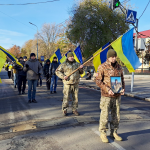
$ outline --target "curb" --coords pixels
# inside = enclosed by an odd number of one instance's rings
[[[136,96],[135,94],[129,93],[125,93],[124,95],[129,97],[136,98],[142,100],[149,101],[150,103],[150,98],[146,98],[141,96]],[[91,86],[85,83],[80,83],[80,85],[82,85],[92,89],[99,90],[100,90],[100,88],[96,86]]]
[[[150,103],[150,98],[146,98],[141,96],[137,96],[133,94],[129,93],[125,93],[125,96],[136,98],[142,100],[149,101]]]

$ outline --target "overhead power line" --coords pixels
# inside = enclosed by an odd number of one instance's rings
[[[59,0],[50,0],[52,1],[39,2],[34,3],[30,3],[18,4],[0,4],[1,5],[28,5],[35,4],[48,3],[57,1],[61,1]]]
[[[36,30],[32,28],[18,20],[12,17],[5,13],[1,11],[0,10],[1,13],[9,17],[22,24],[34,30]]]
[[[131,0],[123,0],[125,1],[121,2],[121,4],[129,2]]]
[[[145,8],[143,12],[139,18],[140,19],[146,10],[150,2],[150,0],[149,1]]]
[[[32,28],[26,24],[12,17],[5,13],[1,11],[0,12],[1,13],[7,16],[12,19],[13,19],[18,22],[30,28],[30,29],[37,30],[33,28]],[[64,24],[65,22],[69,20],[69,18],[64,21],[56,25],[57,26]]]

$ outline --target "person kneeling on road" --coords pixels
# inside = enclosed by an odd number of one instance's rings
[[[63,90],[63,100],[62,107],[63,115],[66,116],[67,114],[67,110],[69,102],[68,103],[70,94],[71,93],[73,98],[72,105],[72,113],[78,116],[80,114],[77,112],[78,104],[78,96],[79,86],[78,88],[80,78],[80,74],[83,74],[83,65],[81,65],[75,61],[74,56],[72,52],[69,52],[67,56],[67,58],[65,62],[60,65],[59,66],[56,71],[56,75],[63,80],[64,87]],[[67,76],[70,75],[75,69],[79,68],[80,66],[80,69],[78,70],[69,77]]]

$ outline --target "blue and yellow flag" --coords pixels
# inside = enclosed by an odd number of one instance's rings
[[[0,51],[0,73],[6,61],[6,54],[4,52]]]
[[[58,49],[50,58],[50,62],[52,63],[54,57],[57,57],[59,63],[59,61],[60,61],[62,57],[61,54],[60,49]]]
[[[74,53],[74,59],[79,63],[83,64],[82,56],[80,46],[79,46],[74,50],[73,55]],[[67,54],[72,51],[69,50],[62,58],[60,61],[60,63],[66,62],[65,61],[67,58]]]
[[[129,71],[130,72],[135,72],[135,68],[136,69],[141,66],[141,62],[139,60],[138,55],[137,57],[136,53],[134,49],[133,40],[133,32],[134,28],[131,29],[127,32],[121,36],[115,41],[111,44],[111,45],[117,53],[117,55],[125,65]]]
[[[80,45],[74,50],[73,55],[74,53],[74,58],[76,61],[77,62],[83,64],[82,55],[80,47]],[[67,54],[72,51],[69,50],[62,58],[60,61],[60,63],[66,62],[65,61],[67,58]],[[81,75],[79,76],[84,77],[85,75],[85,70],[84,73]]]
[[[78,63],[83,64],[82,55],[80,45],[74,50],[73,55],[74,53],[74,58]],[[86,75],[84,70],[84,73],[79,76],[84,77]]]
[[[67,54],[72,51],[69,50],[61,59],[60,62],[61,63],[65,62],[67,58]]]
[[[8,51],[2,47],[0,45],[0,51],[4,52],[9,58],[17,64],[23,67],[23,65],[19,62],[17,60],[13,54],[12,54]]]
[[[103,52],[102,50],[110,44],[110,42],[106,44],[101,48],[93,54],[93,56],[97,55],[98,56],[94,57],[93,62],[94,67],[96,72],[97,72],[98,66],[105,62],[107,60],[107,56],[108,48],[106,48]]]
[[[83,64],[82,55],[80,47],[80,45],[74,50],[73,55],[74,53],[74,59],[79,63]]]
[[[0,51],[0,73],[6,61],[6,54],[4,52]],[[0,83],[2,83],[1,77],[0,79]]]

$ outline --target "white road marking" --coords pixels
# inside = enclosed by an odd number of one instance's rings
[[[110,145],[118,150],[125,150],[125,149],[115,142],[110,138],[108,137],[110,144],[109,142]],[[94,133],[100,136],[100,133],[97,129],[93,128],[91,129],[95,132]]]

